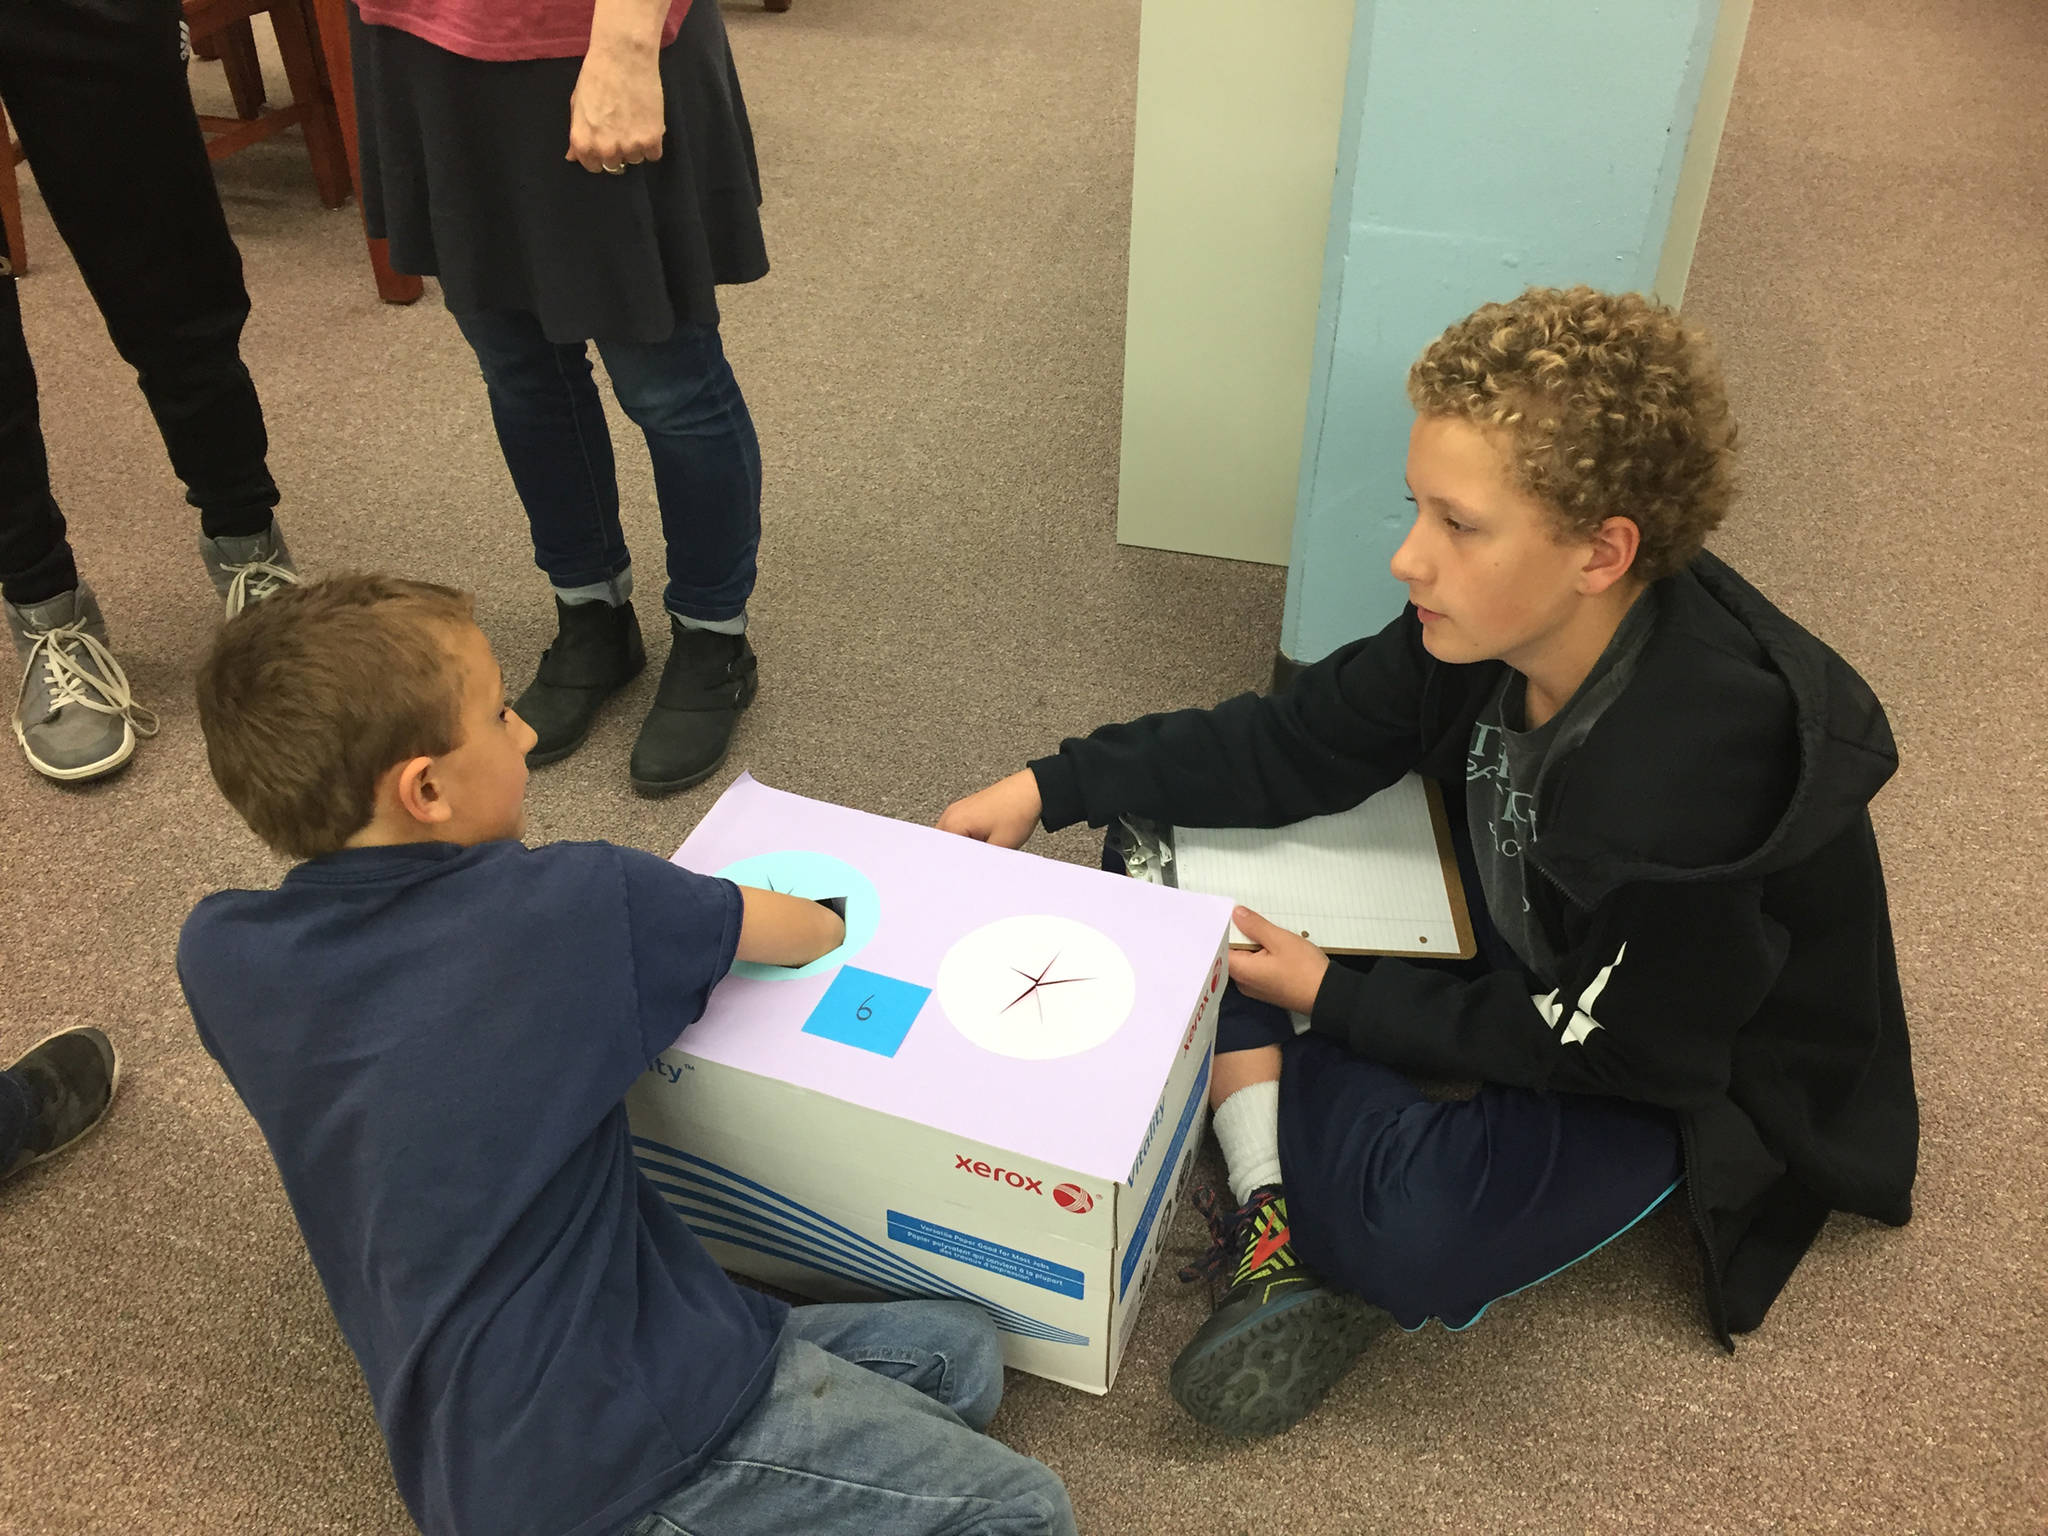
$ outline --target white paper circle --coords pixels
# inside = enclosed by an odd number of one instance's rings
[[[1052,915],[1027,915],[1003,919],[970,932],[955,943],[940,961],[934,990],[943,1012],[964,1037],[986,1050],[1014,1059],[1045,1060],[1075,1055],[1103,1044],[1125,1023],[1136,1001],[1136,976],[1120,947],[1098,930],[1074,920]]]

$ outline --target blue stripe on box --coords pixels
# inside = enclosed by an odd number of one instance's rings
[[[931,992],[928,988],[848,965],[840,969],[804,1024],[801,1031],[887,1057],[894,1057]]]
[[[727,1168],[648,1137],[635,1134],[636,1159],[643,1173],[695,1233],[904,1297],[940,1297],[976,1302],[988,1311],[999,1328],[1016,1335],[1086,1348],[1089,1338],[1010,1309],[914,1263],[819,1212]]]
[[[1196,1114],[1203,1101],[1213,1058],[1205,1058],[1201,1067],[1138,1223],[1126,1251],[1119,1277],[1118,1296],[1126,1290],[1134,1273],[1151,1228],[1159,1213]]]
[[[950,1228],[891,1210],[887,1212],[888,1234],[892,1240],[1076,1299],[1084,1298],[1085,1272]]]

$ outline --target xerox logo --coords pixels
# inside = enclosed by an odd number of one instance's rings
[[[1054,1188],[1053,1197],[1058,1205],[1063,1209],[1076,1214],[1084,1214],[1092,1210],[1094,1202],[1093,1196],[1079,1186],[1069,1183],[1063,1183]]]
[[[956,1154],[956,1170],[968,1172],[977,1177],[1008,1185],[1013,1188],[1039,1194],[1044,1194],[1041,1181],[1001,1167],[994,1167],[983,1161],[972,1160],[964,1155]]]

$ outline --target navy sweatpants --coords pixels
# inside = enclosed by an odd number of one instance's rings
[[[1279,1113],[1282,1173],[1295,1245],[1304,1263],[1326,1281],[1381,1306],[1410,1331],[1436,1317],[1455,1330],[1475,1322],[1491,1302],[1528,1287],[1588,1255],[1642,1219],[1673,1191],[1682,1175],[1682,1148],[1675,1118],[1665,1112],[1622,1100],[1485,1085],[1471,1099],[1432,1101],[1410,1077],[1317,1036],[1297,1035],[1286,1011],[1247,997],[1231,983],[1220,1000],[1217,1054],[1278,1044],[1283,1052]],[[1479,957],[1450,967],[1472,973],[1519,965],[1478,901],[1470,903]],[[1462,796],[1446,796],[1465,891],[1482,891],[1461,814]],[[1120,874],[1124,867],[1114,828],[1104,844],[1103,868]]]
[[[1286,1011],[1248,998],[1231,985],[1221,999],[1217,1053],[1280,1044],[1283,1057],[1279,1111],[1281,1164],[1295,1246],[1304,1264],[1330,1283],[1380,1305],[1411,1331],[1435,1316],[1454,1329],[1470,1325],[1492,1302],[1553,1275],[1634,1225],[1672,1191],[1681,1175],[1681,1151],[1676,1122],[1662,1111],[1613,1099],[1484,1085],[1471,1099],[1431,1101],[1410,1078],[1318,1036],[1296,1036]]]

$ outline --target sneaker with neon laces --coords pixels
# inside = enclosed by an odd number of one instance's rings
[[[20,1103],[19,1141],[10,1154],[0,1151],[0,1179],[4,1178],[71,1145],[100,1122],[110,1106],[119,1078],[119,1056],[109,1038],[97,1028],[77,1027],[49,1035],[7,1067],[0,1090],[26,1102]]]
[[[1197,1421],[1230,1436],[1259,1436],[1279,1434],[1309,1414],[1373,1339],[1393,1323],[1389,1314],[1357,1297],[1328,1287],[1301,1265],[1292,1245],[1285,1194],[1277,1184],[1253,1191],[1243,1206],[1231,1211],[1211,1188],[1196,1191],[1196,1205],[1210,1226],[1211,1246],[1203,1261],[1180,1272],[1184,1282],[1206,1277],[1222,1285],[1211,1316],[1175,1360],[1168,1381],[1174,1399]]]
[[[288,549],[278,521],[274,517],[268,527],[258,535],[211,538],[202,535],[199,541],[200,554],[214,586],[224,605],[226,619],[233,619],[248,606],[302,580]]]
[[[157,734],[156,714],[134,701],[125,673],[109,648],[107,627],[91,588],[84,583],[47,601],[22,606],[5,603],[6,618],[23,668],[19,697],[12,716],[13,730],[32,767],[59,782],[86,780],[113,772],[132,756],[138,739]]]

